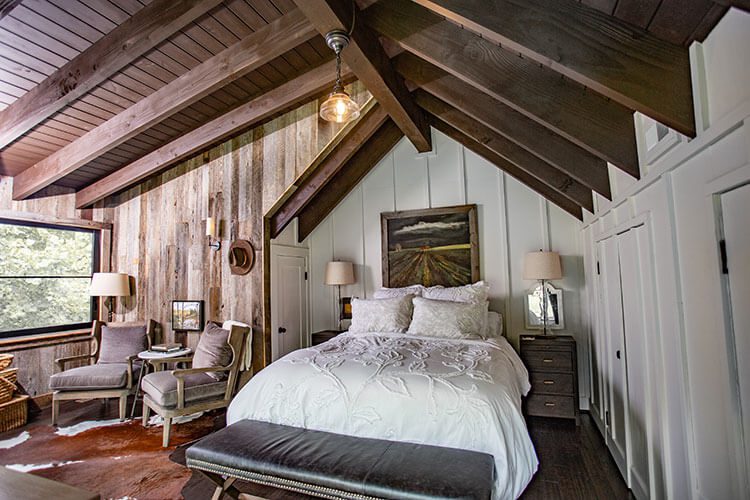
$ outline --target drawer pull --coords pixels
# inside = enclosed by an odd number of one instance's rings
[[[544,406],[549,407],[555,407],[556,405],[555,403],[551,402],[546,402],[545,401]]]
[[[544,358],[543,361],[545,363],[552,363],[553,361],[553,359],[551,358]]]
[[[548,385],[554,385],[555,382],[552,380],[545,380],[544,379],[543,384]]]

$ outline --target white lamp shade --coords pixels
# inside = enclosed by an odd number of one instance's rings
[[[89,290],[89,295],[94,296],[112,297],[119,296],[131,296],[130,290],[129,275],[122,273],[93,273]]]
[[[325,275],[325,285],[347,285],[355,283],[353,266],[352,262],[340,261],[332,261],[327,264]]]
[[[558,252],[550,252],[540,251],[527,253],[525,257],[523,277],[528,280],[546,280],[561,279],[562,275],[560,258]]]

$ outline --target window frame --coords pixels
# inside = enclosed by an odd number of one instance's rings
[[[102,251],[101,244],[101,229],[78,226],[70,224],[59,224],[12,218],[0,217],[0,224],[4,224],[20,226],[88,233],[93,234],[93,239],[91,251],[92,263],[92,273],[101,272],[101,255]],[[62,332],[91,328],[93,321],[98,318],[99,306],[98,297],[89,296],[89,315],[91,319],[86,322],[11,330],[0,331],[0,340]]]

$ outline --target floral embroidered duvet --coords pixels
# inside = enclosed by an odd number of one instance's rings
[[[228,410],[228,424],[244,419],[251,419],[349,435],[428,444],[474,450],[493,454],[496,466],[495,498],[512,499],[520,495],[536,470],[538,462],[521,412],[521,397],[529,391],[528,373],[513,349],[503,337],[486,340],[455,340],[402,334],[344,333],[321,345],[292,352],[255,375],[234,399]]]

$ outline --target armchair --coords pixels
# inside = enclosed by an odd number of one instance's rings
[[[49,386],[53,390],[52,413],[52,424],[56,425],[59,414],[59,402],[65,400],[91,399],[98,398],[118,398],[120,421],[125,420],[127,397],[134,389],[134,366],[138,353],[149,348],[152,344],[157,323],[152,320],[145,322],[114,322],[106,323],[98,321],[93,322],[91,334],[88,338],[89,353],[81,355],[59,358],[55,360],[59,371],[51,376]],[[82,366],[68,369],[70,363],[83,361],[88,362]]]
[[[170,438],[172,419],[178,416],[227,407],[235,393],[244,349],[246,345],[246,338],[250,331],[250,327],[231,325],[229,332],[214,324],[209,324],[202,336],[192,360],[194,368],[180,369],[151,373],[144,377],[141,386],[144,395],[143,402],[143,426],[147,425],[151,409],[164,419],[163,436],[163,447],[168,447]],[[195,366],[212,357],[201,356],[201,352],[218,351],[227,353],[225,361],[217,361],[208,366]],[[216,360],[222,357],[222,352],[214,352]]]

